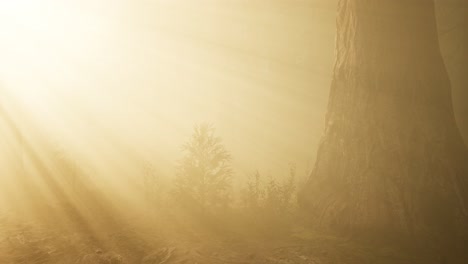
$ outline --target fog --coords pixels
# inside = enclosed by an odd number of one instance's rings
[[[227,263],[328,263],[330,254],[340,261],[371,260],[392,245],[376,249],[374,244],[347,243],[345,238],[310,228],[309,216],[297,201],[313,169],[324,136],[336,55],[337,0],[196,0],[94,0],[72,1],[48,0],[0,0],[0,233],[0,263],[66,263],[136,263],[145,256],[153,256],[153,263]],[[447,26],[464,14],[454,11],[462,4],[454,0],[447,4],[436,0],[441,49],[452,87],[453,106],[458,127],[466,143],[468,138],[467,90],[462,72],[466,65],[465,32],[459,27]],[[109,257],[103,262],[85,262],[83,256],[103,256]],[[202,184],[193,179],[205,174],[212,176],[214,182]],[[395,251],[403,264],[403,249],[397,247]],[[314,248],[288,249],[297,243]],[[112,262],[113,257],[127,258],[128,262]],[[411,240],[401,239],[397,243],[413,246]],[[317,251],[328,261],[316,262]],[[411,255],[423,247],[404,251]],[[354,252],[373,252],[359,256]],[[78,255],[83,262],[74,262]]]
[[[93,148],[93,152],[114,148],[113,153],[123,151],[147,158],[153,157],[159,168],[169,173],[180,152],[180,146],[190,133],[194,124],[204,122],[214,124],[234,158],[239,174],[260,170],[284,170],[293,161],[305,172],[312,166],[317,145],[322,132],[333,60],[335,7],[332,3],[297,2],[293,5],[280,1],[274,3],[239,1],[204,1],[191,4],[183,1],[118,1],[112,5],[105,1],[90,1],[68,4],[49,1],[50,5],[34,10],[23,10],[18,7],[15,19],[24,32],[20,37],[16,30],[4,38],[2,51],[9,59],[2,64],[3,85],[22,106],[26,115],[33,115],[37,125],[59,140],[65,137],[84,148],[93,141],[102,141],[102,149]],[[83,131],[79,138],[73,137],[77,130]],[[69,10],[74,12],[64,17],[62,13]],[[11,28],[11,20],[2,27]],[[44,9],[51,14],[40,13]]]

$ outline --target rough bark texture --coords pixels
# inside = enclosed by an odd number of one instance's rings
[[[413,234],[422,234],[428,231],[443,232],[455,231],[466,220],[468,156],[454,119],[450,84],[439,47],[433,0],[340,0],[338,7],[336,61],[330,95],[325,131],[318,153],[316,164],[308,182],[300,196],[300,203],[311,214],[315,224],[326,226],[348,232],[371,231]]]
[[[468,146],[468,56],[468,0],[436,0],[436,10],[442,54],[448,71],[452,86],[454,106],[457,122],[466,145]]]

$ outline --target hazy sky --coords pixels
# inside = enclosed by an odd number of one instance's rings
[[[336,5],[336,0],[222,0],[162,0],[158,1],[108,0],[63,1],[58,0],[0,0],[0,74],[4,89],[11,95],[9,103],[22,109],[22,117],[14,110],[11,114],[22,120],[28,133],[43,129],[48,136],[81,157],[102,164],[122,164],[123,160],[153,160],[161,170],[169,172],[181,154],[180,147],[189,136],[194,124],[202,122],[213,123],[232,154],[238,174],[250,173],[256,169],[273,172],[286,169],[289,162],[296,162],[301,170],[311,167],[322,132],[333,65]]]
[[[328,1],[259,1],[100,1],[19,0],[13,3],[2,1],[1,35],[2,64],[0,68],[4,86],[23,107],[25,115],[47,130],[48,135],[87,156],[129,155],[153,160],[166,171],[180,155],[180,145],[188,138],[195,123],[206,122],[213,123],[231,153],[240,174],[259,169],[267,171],[286,167],[289,162],[297,162],[301,167],[311,166],[322,130],[333,60],[335,7]]]

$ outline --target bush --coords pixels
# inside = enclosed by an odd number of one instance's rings
[[[279,181],[271,176],[264,181],[262,175],[257,171],[248,181],[245,188],[241,192],[241,201],[244,212],[249,225],[253,225],[258,230],[268,232],[274,231],[285,232],[289,230],[295,211],[296,206],[295,202],[297,193],[296,182],[296,170],[294,165],[291,165],[288,177],[283,181]]]

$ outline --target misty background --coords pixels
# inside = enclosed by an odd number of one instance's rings
[[[172,175],[175,161],[179,159],[181,144],[191,135],[193,124],[205,122],[213,124],[232,156],[237,178],[258,170],[274,174],[286,172],[290,163],[295,163],[300,174],[305,176],[313,165],[317,148],[323,129],[334,57],[336,1],[246,1],[242,0],[158,1],[88,1],[54,4],[54,8],[48,8],[47,4],[26,8],[22,11],[28,20],[17,17],[18,28],[13,32],[2,30],[1,56],[9,63],[2,63],[0,70],[3,86],[7,87],[13,98],[21,98],[21,102],[10,103],[23,110],[22,129],[51,137],[86,162],[108,160],[119,166],[129,163],[129,156],[137,160],[149,160],[165,175]],[[467,88],[453,86],[455,108],[459,123],[465,123],[468,112],[462,98],[468,98]],[[36,42],[21,38],[23,29],[24,36],[30,36],[31,27],[36,33]],[[51,18],[44,24],[43,15]],[[466,139],[466,126],[461,126]]]

